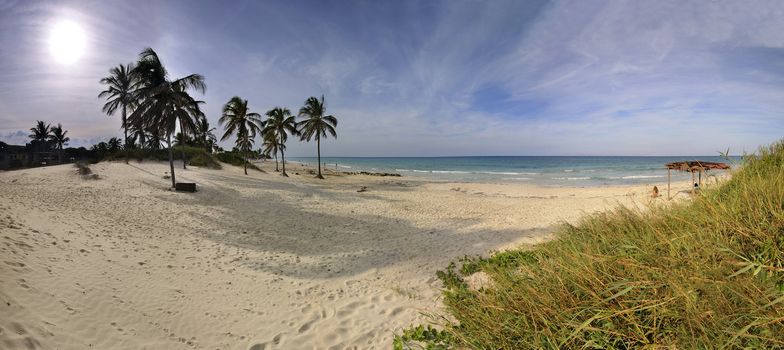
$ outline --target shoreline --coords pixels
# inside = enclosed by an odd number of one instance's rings
[[[435,157],[413,158],[408,157],[368,158],[350,158],[332,158],[333,163],[325,163],[321,169],[336,172],[353,172],[394,173],[402,176],[440,182],[457,182],[531,184],[547,187],[598,187],[624,185],[654,185],[667,181],[667,169],[664,162],[676,159],[685,159],[691,157]],[[513,159],[522,158],[527,162],[529,158],[538,159],[539,163],[534,159],[532,163],[506,164],[493,164],[484,158],[509,158]],[[484,160],[486,164],[480,167],[478,163],[438,163],[445,160],[459,159]],[[286,162],[315,169],[315,161],[302,160],[301,157]],[[564,166],[567,162],[553,168],[554,159],[578,159],[574,166]],[[690,175],[678,172],[671,174],[673,181],[689,181]],[[348,162],[358,159],[370,162],[366,164],[342,163],[334,164],[336,160]],[[629,158],[633,162],[627,166],[616,163],[619,159]],[[711,177],[724,177],[726,172],[716,171],[707,175]],[[410,162],[414,160],[420,163],[403,165],[399,162]],[[596,158],[603,159],[603,163],[595,163]],[[423,169],[401,168],[418,166]]]
[[[395,179],[417,183],[448,184],[462,185],[497,186],[530,190],[560,189],[564,190],[575,189],[579,190],[592,189],[607,189],[626,190],[630,193],[643,198],[646,191],[650,195],[655,185],[659,190],[660,198],[666,197],[667,183],[666,169],[662,169],[666,174],[653,178],[645,177],[648,181],[641,183],[595,184],[589,185],[571,184],[550,185],[527,181],[466,181],[420,176],[414,176],[403,173],[391,173],[380,171],[363,174],[364,170],[356,171],[335,170],[322,167],[322,175],[334,178],[352,177],[373,179],[378,178]],[[681,174],[676,178],[674,173],[671,184],[673,200],[678,193],[685,193],[691,189],[691,182],[690,175]],[[292,167],[286,168],[289,172],[294,171],[295,173],[303,171],[315,173],[316,167],[306,163],[287,160],[287,164],[291,163],[298,165],[296,172]],[[711,174],[710,181],[704,179],[706,185],[715,185],[716,181],[721,182],[729,177],[730,173]],[[254,161],[253,164],[270,173],[274,173],[274,160],[270,165],[269,161]],[[303,174],[295,174],[307,178],[308,173]]]
[[[288,167],[288,179],[274,172],[274,161],[261,164],[262,172],[251,169],[246,177],[241,168],[225,164],[223,170],[177,166],[177,179],[198,183],[198,193],[171,192],[163,175],[169,163],[114,161],[90,165],[98,180],[84,180],[76,174],[73,164],[0,173],[0,202],[5,215],[1,220],[4,262],[0,267],[0,312],[9,316],[0,321],[0,340],[17,345],[31,340],[42,347],[155,348],[198,348],[263,349],[349,347],[390,348],[392,337],[406,327],[428,321],[422,314],[441,310],[440,285],[434,274],[459,257],[530,245],[551,239],[550,227],[561,222],[575,222],[585,214],[621,205],[650,203],[647,186],[556,188],[509,184],[437,182],[413,178],[325,174],[326,180],[320,180],[297,167]]]

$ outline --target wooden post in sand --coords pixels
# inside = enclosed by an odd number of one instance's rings
[[[694,188],[695,180],[695,174],[693,168],[691,171],[692,176],[691,193],[694,194],[695,192],[695,186]]]
[[[671,199],[670,192],[671,173],[671,170],[668,166],[668,183],[667,192],[668,196],[667,199],[669,200]]]

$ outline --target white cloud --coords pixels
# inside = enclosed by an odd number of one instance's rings
[[[339,116],[338,140],[328,140],[323,149],[331,155],[602,154],[711,154],[718,149],[752,149],[784,135],[784,63],[784,8],[784,3],[773,1],[736,2],[732,1],[616,1],[606,2],[575,0],[540,5],[519,1],[467,2],[453,1],[407,4],[340,4],[348,9],[327,9],[315,24],[297,4],[245,3],[217,8],[179,7],[175,4],[150,2],[139,6],[94,4],[94,8],[70,6],[70,15],[79,14],[94,32],[94,54],[78,70],[68,71],[37,61],[8,61],[6,52],[0,54],[0,133],[29,128],[36,118],[61,122],[82,139],[119,136],[118,119],[101,115],[97,80],[116,63],[131,61],[144,46],[155,46],[174,77],[194,72],[205,74],[208,86],[205,110],[215,125],[223,103],[236,94],[249,100],[252,108],[261,113],[275,106],[287,106],[295,113],[308,96],[326,95],[329,113]],[[25,23],[14,42],[0,33],[0,43],[23,56],[34,56],[37,25],[24,16],[59,14],[58,6],[17,6],[20,19],[0,25],[4,32],[19,22]],[[292,142],[288,149],[291,155],[312,155],[313,145]],[[275,13],[259,23],[249,20],[260,13]],[[372,17],[362,11],[386,12],[385,18]]]

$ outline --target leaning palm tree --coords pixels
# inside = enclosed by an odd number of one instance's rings
[[[213,147],[217,141],[217,139],[213,132],[217,129],[215,128],[211,128],[209,122],[206,117],[199,119],[197,123],[196,137],[200,144],[204,147],[206,152],[211,153],[213,149]]]
[[[336,138],[337,119],[331,115],[324,115],[326,111],[324,100],[323,94],[320,100],[315,97],[311,97],[306,100],[305,105],[299,110],[299,116],[305,118],[297,124],[297,126],[302,140],[310,141],[314,136],[317,143],[318,173],[316,177],[320,179],[324,179],[321,173],[320,148],[320,141],[322,137],[328,137],[327,132]]]
[[[268,133],[263,135],[263,152],[268,155],[273,153],[276,164],[276,168],[275,171],[279,173],[278,152],[281,149],[285,149],[285,145],[280,145],[279,139],[275,133]]]
[[[62,158],[63,146],[67,144],[70,140],[70,138],[66,136],[68,131],[63,130],[62,125],[58,123],[58,125],[51,128],[51,133],[50,140],[56,144],[58,151],[58,158],[60,163],[62,163]]]
[[[219,120],[219,124],[224,126],[225,131],[220,141],[224,141],[234,134],[238,135],[236,143],[238,149],[243,153],[244,159],[244,171],[247,176],[248,151],[252,148],[254,139],[264,126],[265,122],[261,120],[261,115],[254,112],[249,112],[248,101],[236,96],[230,99],[224,106],[222,115]]]
[[[286,108],[276,107],[266,113],[268,117],[265,127],[262,132],[265,135],[274,135],[278,138],[279,144],[279,150],[281,154],[282,174],[284,176],[288,176],[285,169],[285,160],[284,147],[288,134],[297,135],[298,133],[296,125],[295,117],[291,115],[290,110]]]
[[[121,125],[124,131],[124,142],[128,146],[128,132],[129,126],[127,122],[127,117],[128,109],[132,108],[138,102],[136,93],[139,83],[132,64],[121,65],[111,68],[109,76],[105,77],[100,80],[101,84],[107,85],[107,88],[98,95],[99,98],[106,98],[107,100],[103,107],[103,112],[110,116],[114,114],[118,109],[121,110]],[[139,130],[136,126],[134,129]]]
[[[167,140],[172,183],[172,187],[176,187],[176,180],[174,170],[172,143],[171,139],[178,126],[183,134],[192,134],[196,128],[195,120],[204,116],[199,107],[199,103],[186,91],[192,89],[204,93],[206,87],[203,76],[196,74],[192,74],[176,80],[169,80],[167,72],[154,50],[147,48],[140,53],[139,61],[134,70],[134,74],[140,81],[137,93],[141,100],[129,118],[129,122],[159,135],[165,135]]]

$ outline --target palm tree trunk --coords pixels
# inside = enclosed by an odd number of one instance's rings
[[[281,148],[281,157],[282,171],[282,175],[288,177],[285,167],[285,157],[284,150],[285,149]],[[281,144],[283,144],[282,137],[281,139]]]
[[[277,172],[281,171],[279,170],[278,161],[278,155],[277,157],[278,152],[276,150],[275,157],[276,167],[275,171]]]
[[[176,187],[176,182],[174,169],[173,160],[173,152],[172,147],[173,145],[171,141],[171,134],[168,134],[167,137],[169,152],[169,158],[171,174],[172,188]]]
[[[324,179],[321,173],[321,169],[320,152],[320,138],[319,134],[316,135],[317,145],[317,149],[318,169],[318,174],[316,177],[320,179]]]
[[[126,106],[127,105],[123,104],[122,117],[122,121],[124,132],[124,146],[127,150],[128,146],[128,136],[127,129]],[[125,163],[128,164],[128,154],[126,151],[125,158]]]
[[[183,163],[183,169],[186,169],[186,156],[184,148],[184,146],[181,146],[181,155]]]
[[[126,148],[128,144],[128,142],[127,123],[126,122],[126,107],[123,103],[122,118],[122,124],[124,131],[124,144]]]
[[[145,132],[143,127],[140,122],[140,125],[137,126],[137,131],[140,142],[139,145],[140,149],[142,149],[146,148],[146,141]]]
[[[180,145],[181,149],[181,153],[183,164],[183,169],[186,169],[186,159],[185,148],[186,134],[184,134],[184,131],[182,122],[180,119],[180,124],[182,139],[183,143],[184,144]]]
[[[286,177],[288,177],[285,166],[285,157],[284,152],[281,148],[281,159],[282,175]]]
[[[247,175],[248,175],[247,171],[248,157],[248,153],[246,149],[244,152],[245,159],[244,164],[244,174]]]

